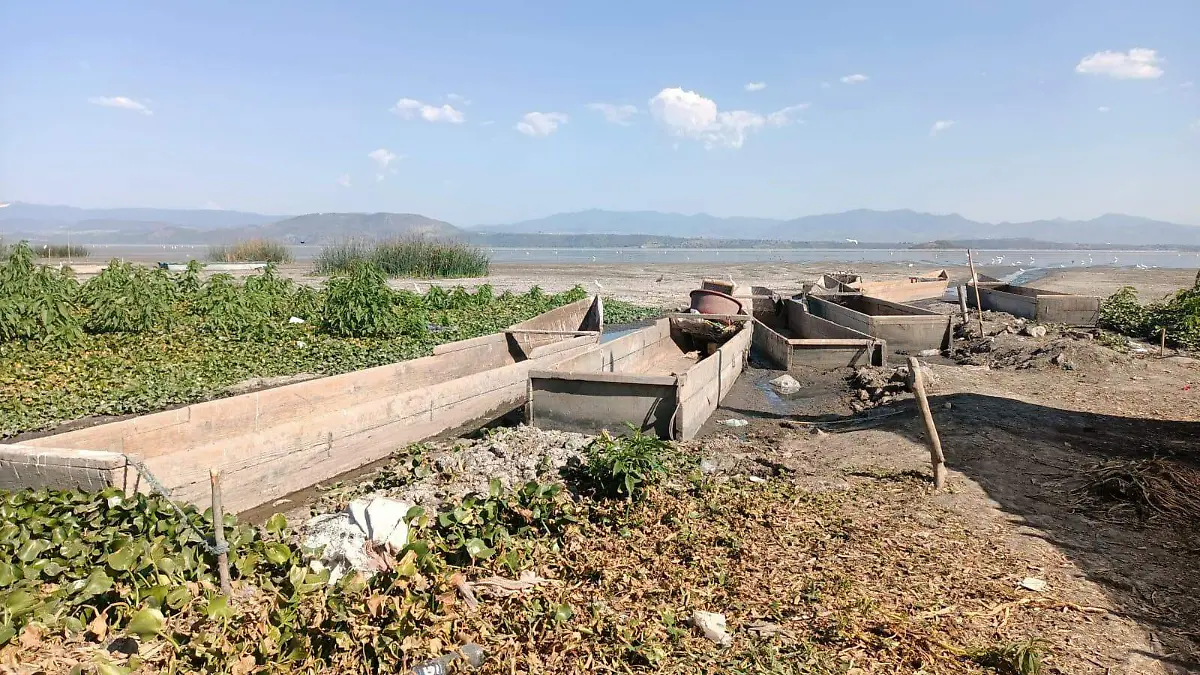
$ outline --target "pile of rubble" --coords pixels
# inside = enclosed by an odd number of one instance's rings
[[[892,368],[869,366],[858,368],[850,378],[850,384],[854,396],[850,403],[851,408],[858,412],[891,402],[912,391],[911,387],[912,379],[907,365]],[[936,386],[937,378],[933,371],[926,366],[921,366],[921,374],[927,390]]]

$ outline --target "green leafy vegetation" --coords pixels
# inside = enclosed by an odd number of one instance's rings
[[[292,262],[293,256],[285,244],[267,239],[257,238],[240,241],[229,245],[210,246],[207,259],[211,262],[261,262],[284,263]]]
[[[345,273],[364,263],[371,263],[389,277],[450,278],[482,277],[488,274],[490,258],[482,249],[457,241],[444,241],[421,238],[408,238],[373,242],[351,240],[324,247],[316,261],[315,269],[318,274],[332,274]]]
[[[616,437],[604,432],[584,450],[585,460],[577,469],[590,487],[600,494],[610,497],[620,497],[628,500],[641,499],[649,488],[661,482],[667,474],[665,460],[672,446],[653,435],[647,435],[630,425],[630,436]]]
[[[634,323],[658,318],[663,315],[664,310],[654,307],[642,306],[611,298],[604,298],[605,323],[611,325],[620,325]]]
[[[44,258],[58,259],[63,258],[86,258],[90,256],[90,250],[85,246],[77,244],[48,244],[37,247],[36,252],[39,257]]]
[[[980,665],[990,668],[1004,675],[1040,675],[1043,671],[1042,663],[1043,659],[1042,654],[1044,647],[1040,641],[1033,639],[1028,639],[1022,641],[997,645],[977,651],[971,655],[971,659]]]
[[[1157,340],[1165,327],[1168,344],[1189,349],[1200,349],[1200,274],[1196,284],[1191,288],[1181,290],[1163,300],[1143,305],[1139,302],[1136,289],[1132,287],[1124,287],[1102,302],[1100,312],[1100,327],[1138,339]]]
[[[272,266],[240,283],[221,273],[202,281],[198,262],[181,274],[145,270],[114,261],[106,271],[82,285],[67,272],[34,265],[30,248],[20,245],[0,267],[0,438],[83,417],[143,413],[223,395],[231,386],[248,379],[310,374],[336,374],[431,354],[434,345],[491,333],[587,295],[581,287],[553,296],[534,288],[528,293],[495,295],[488,285],[474,292],[434,288],[424,295],[387,289],[378,272],[366,267],[329,280],[325,289],[313,289],[277,275]]]

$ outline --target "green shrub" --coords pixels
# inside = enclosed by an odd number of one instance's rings
[[[581,468],[583,476],[593,489],[606,496],[623,498],[629,500],[640,499],[647,488],[660,482],[667,473],[664,461],[670,445],[654,436],[644,434],[630,424],[631,435],[627,437],[614,437],[604,432],[584,450],[585,461]]]
[[[268,331],[271,317],[271,305],[268,299],[260,294],[247,292],[245,286],[236,284],[232,276],[227,274],[216,274],[209,278],[202,286],[193,305],[193,311],[204,319],[202,325],[204,330],[226,338],[240,338],[261,336]]]
[[[8,258],[0,267],[0,341],[22,340],[57,341],[71,342],[82,336],[79,321],[74,305],[79,286],[67,270],[53,270],[45,266],[35,267],[33,263],[33,252],[24,241],[13,247]]]
[[[359,240],[350,240],[324,247],[317,259],[315,267],[318,274],[333,274],[344,273],[357,264],[368,262],[376,266],[388,277],[453,278],[487,276],[490,258],[483,250],[462,242],[431,240],[420,238],[383,240],[373,244]]]
[[[275,241],[259,238],[255,238],[237,242],[230,245],[211,246],[208,253],[208,261],[213,262],[260,262],[283,263],[292,262],[293,257],[286,245]]]
[[[1101,303],[1100,327],[1140,339],[1157,340],[1165,327],[1168,344],[1190,349],[1200,349],[1200,285],[1178,291],[1163,301],[1142,305],[1138,302],[1136,290],[1131,287],[1124,287]]]
[[[80,298],[88,313],[84,324],[87,331],[99,333],[143,333],[163,324],[169,319],[175,288],[163,270],[152,271],[113,259],[102,272],[82,286]]]
[[[1038,675],[1043,672],[1043,655],[1044,647],[1041,641],[1034,639],[1024,641],[997,645],[974,652],[970,656],[971,660],[1004,675]]]
[[[1148,334],[1149,326],[1149,311],[1138,301],[1136,288],[1129,286],[1125,286],[1101,303],[1099,319],[1100,327],[1131,336],[1144,337]]]
[[[331,334],[343,337],[391,337],[418,330],[417,321],[406,320],[411,314],[402,315],[394,305],[393,293],[387,286],[384,274],[372,264],[356,264],[348,273],[331,277],[326,286],[326,295],[322,313],[322,323]],[[419,328],[424,331],[423,323]]]

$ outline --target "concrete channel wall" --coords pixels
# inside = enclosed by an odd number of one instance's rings
[[[983,310],[1004,312],[1035,321],[1080,326],[1094,326],[1098,323],[1101,298],[1094,296],[1082,296],[1026,287],[995,283],[980,283],[978,289]],[[966,296],[970,306],[976,307],[974,293],[969,291]]]
[[[808,311],[803,303],[793,299],[782,301],[778,314],[774,306],[768,312],[755,305],[754,347],[776,365],[791,372],[799,372],[806,369],[829,370],[844,367],[856,367],[866,365],[886,365],[886,343],[869,335],[815,316]]]
[[[834,294],[836,295],[809,296],[805,299],[810,313],[815,316],[885,341],[888,349],[893,351],[916,352],[928,349],[948,349],[951,338],[951,316],[903,304],[856,294]]]
[[[528,358],[511,331],[440,345],[431,356],[210,401],[30,440],[18,445],[0,446],[0,483],[20,487],[96,487],[101,483],[131,487],[123,462],[125,454],[137,457],[180,500],[206,506],[210,500],[209,469],[222,470],[225,507],[235,512],[249,509],[381,459],[407,444],[494,418],[521,406],[527,398],[527,372],[585,352],[597,345],[599,332],[548,341],[537,335],[536,358]],[[574,303],[574,329],[595,319],[592,299]],[[148,489],[144,481],[134,488]]]

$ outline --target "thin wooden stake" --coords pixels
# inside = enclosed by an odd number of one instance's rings
[[[1160,358],[1165,357],[1165,348],[1166,330],[1165,326],[1161,328],[1160,343]]]
[[[220,471],[210,469],[210,478],[212,493],[212,505],[214,529],[214,541],[217,549],[226,549],[223,521],[223,510],[220,479]],[[232,595],[231,584],[227,552],[218,553],[217,559],[219,575],[222,593],[229,599]]]
[[[985,337],[982,316],[983,311],[978,288],[979,281],[976,273],[971,249],[967,250],[970,268],[972,284],[974,290],[977,306],[977,311],[978,325],[981,338]]]
[[[941,490],[944,486],[946,477],[945,460],[925,390],[921,370],[921,366],[915,357],[908,357],[908,363],[913,389],[917,399],[919,409],[922,415],[930,445],[930,454],[934,475],[935,489]]]
[[[966,298],[966,285],[959,285],[957,288],[958,298],[960,306],[960,310],[962,315],[962,320],[964,328],[968,322],[968,314]]]

